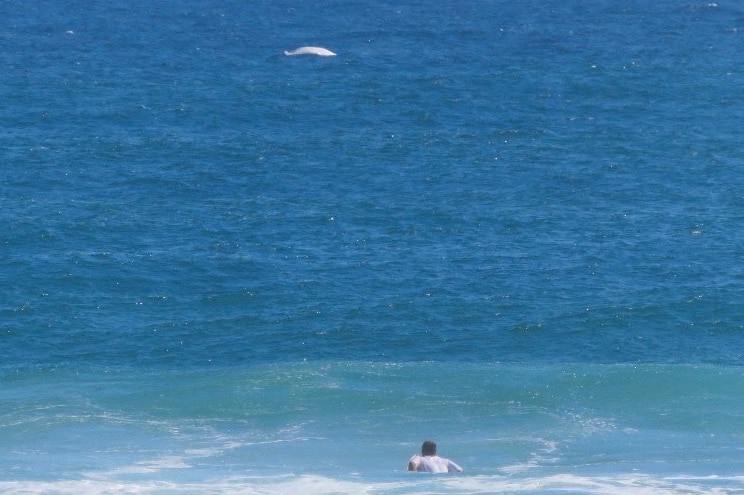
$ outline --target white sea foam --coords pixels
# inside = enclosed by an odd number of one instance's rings
[[[166,456],[139,462],[131,465],[113,469],[106,474],[106,476],[128,474],[141,474],[154,473],[170,469],[186,469],[192,466],[183,457],[177,456]]]
[[[622,474],[614,476],[587,477],[565,474],[542,477],[520,478],[497,476],[432,476],[407,473],[396,480],[342,479],[313,475],[288,475],[268,477],[236,477],[196,482],[183,482],[158,480],[130,482],[110,480],[92,480],[88,479],[45,482],[37,481],[0,482],[0,492],[9,495],[23,495],[53,493],[61,495],[148,494],[176,493],[181,494],[219,493],[226,495],[235,495],[301,493],[310,495],[321,494],[396,494],[407,493],[426,494],[473,493],[508,493],[536,495],[560,492],[597,495],[706,495],[731,495],[744,494],[744,476],[724,477],[695,477],[691,476],[661,477],[639,474]]]

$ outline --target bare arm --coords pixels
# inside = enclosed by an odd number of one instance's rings
[[[417,471],[418,468],[420,464],[420,461],[419,456],[415,455],[409,460],[408,465],[408,471]]]

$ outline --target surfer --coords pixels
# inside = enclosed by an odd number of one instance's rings
[[[408,463],[408,471],[413,471],[434,473],[455,472],[463,472],[462,468],[451,460],[437,456],[437,446],[435,442],[427,440],[423,442],[420,455],[416,454],[411,457]]]

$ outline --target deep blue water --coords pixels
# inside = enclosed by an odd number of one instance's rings
[[[0,488],[7,493],[558,493],[744,493],[741,468],[744,260],[744,175],[741,144],[744,8],[733,2],[419,2],[117,1],[100,3],[7,1],[0,8],[0,151],[0,203],[2,207],[0,328]],[[404,462],[428,436],[467,470],[464,477],[435,478],[406,475]],[[306,45],[325,46],[336,57],[285,57],[283,51]]]

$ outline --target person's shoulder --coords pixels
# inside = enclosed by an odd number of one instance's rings
[[[448,470],[453,470],[457,472],[463,472],[463,470],[458,464],[451,460],[447,459]]]

